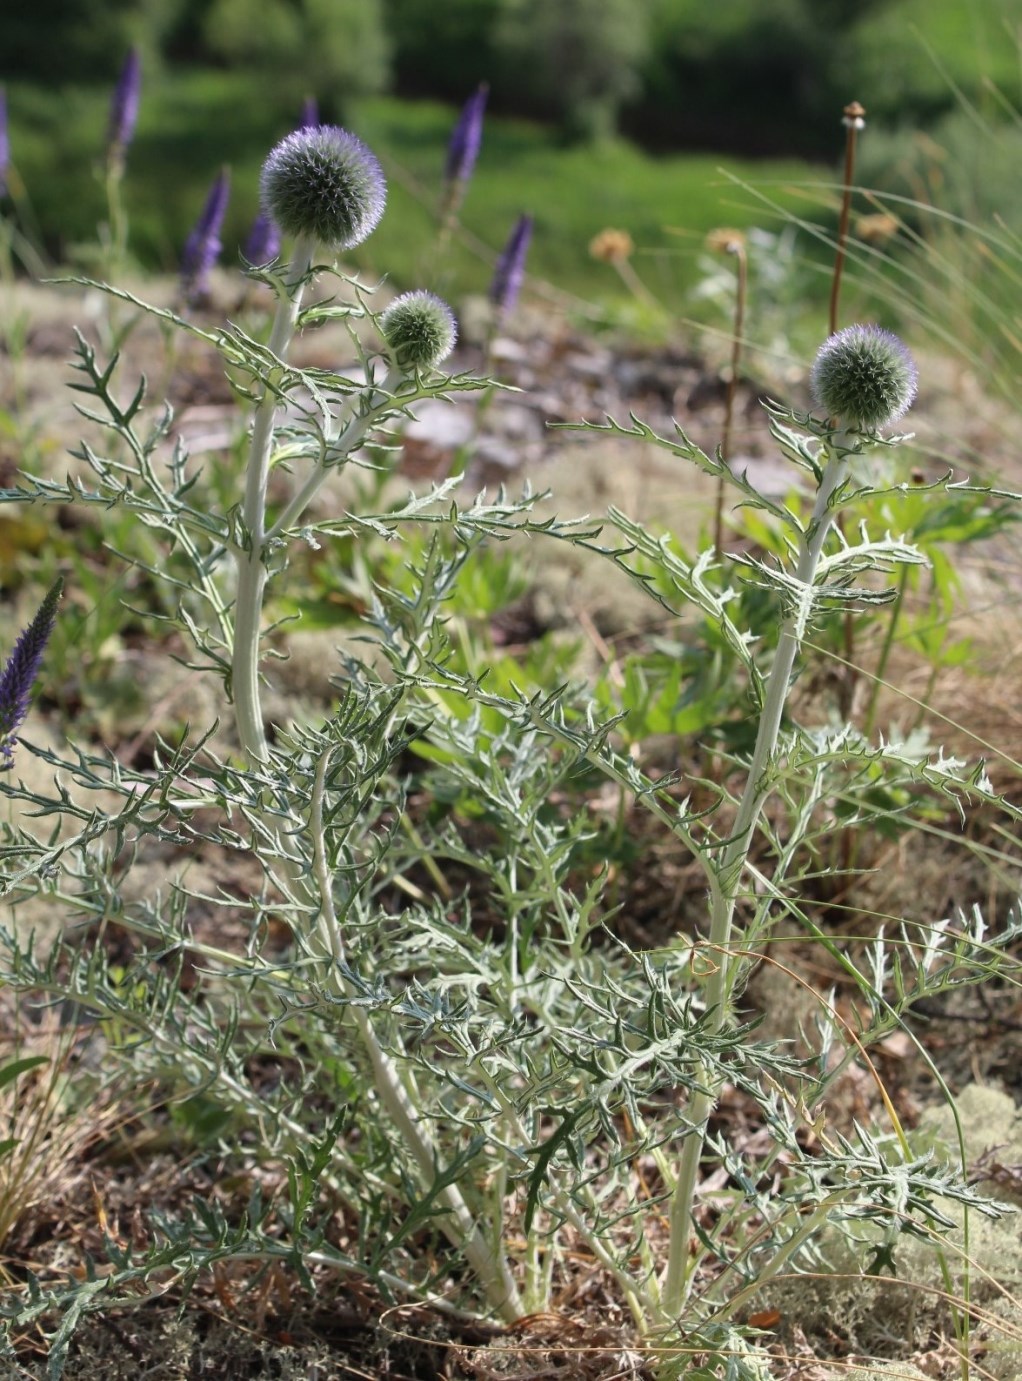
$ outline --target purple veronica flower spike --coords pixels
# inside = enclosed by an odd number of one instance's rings
[[[59,577],[45,597],[33,620],[18,638],[0,676],[0,770],[9,770],[13,765],[13,751],[18,742],[16,732],[27,716],[31,690],[38,673],[46,644],[53,630],[57,607],[63,588],[63,581]]]
[[[255,267],[260,267],[277,258],[281,247],[281,233],[277,225],[264,211],[260,211],[253,222],[247,239],[242,251],[245,261]]]
[[[125,60],[111,102],[107,142],[107,153],[109,161],[121,163],[133,136],[137,119],[141,92],[141,65],[138,50],[132,47]]]
[[[10,164],[10,151],[7,118],[6,95],[5,88],[0,86],[0,198],[6,193],[8,175]]]
[[[524,280],[525,262],[532,234],[533,220],[530,215],[523,215],[518,218],[505,247],[497,262],[490,289],[490,298],[502,316],[508,313],[515,305]]]
[[[310,96],[304,100],[300,118],[296,127],[298,130],[317,127],[320,123],[318,104],[315,98]]]
[[[202,297],[208,289],[208,277],[219,256],[222,247],[220,233],[229,197],[229,172],[225,167],[218,175],[212,186],[200,217],[185,243],[181,264],[181,275],[186,297],[191,301]]]
[[[481,147],[483,119],[489,87],[483,82],[465,104],[453,132],[449,143],[445,168],[445,179],[449,184],[456,183],[465,184],[471,176]]]

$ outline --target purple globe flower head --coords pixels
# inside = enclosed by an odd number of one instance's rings
[[[525,276],[525,263],[533,228],[533,218],[529,215],[521,215],[515,224],[504,249],[497,262],[490,288],[490,299],[502,316],[512,310],[518,298]]]
[[[203,211],[186,241],[181,260],[181,277],[186,299],[194,301],[204,296],[208,290],[208,279],[222,248],[220,234],[229,198],[229,173],[225,166],[217,176],[208,195]]]
[[[17,731],[28,714],[31,691],[40,667],[45,647],[54,627],[57,608],[63,588],[63,581],[59,577],[45,597],[33,620],[18,638],[0,676],[0,770],[9,770],[13,765],[13,751],[17,744]]]
[[[908,349],[896,335],[874,324],[856,324],[845,328],[829,337],[819,351],[811,370],[810,383],[814,400],[830,417],[838,419],[847,427],[871,433],[900,418],[908,411],[917,393],[918,375],[915,363]]]
[[[141,93],[141,63],[137,48],[133,47],[126,57],[111,101],[107,141],[107,158],[113,164],[123,164],[124,156],[133,136],[137,120]]]
[[[249,265],[260,267],[276,259],[280,253],[281,243],[281,234],[279,228],[265,212],[260,211],[254,220],[242,251],[243,257]]]
[[[320,123],[318,104],[315,97],[309,96],[304,99],[301,115],[297,126],[298,130],[317,127]]]
[[[264,163],[260,184],[262,210],[288,235],[309,239],[332,250],[352,248],[366,239],[380,221],[386,204],[386,181],[377,158],[360,139],[344,130],[331,125],[293,131],[274,148]]]
[[[0,85],[0,198],[6,193],[10,163],[10,151],[7,116],[6,93],[5,88]]]
[[[444,174],[446,182],[465,184],[471,176],[481,147],[483,121],[488,92],[488,84],[482,83],[465,104],[450,138]]]

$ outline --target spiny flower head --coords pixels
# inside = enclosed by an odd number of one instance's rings
[[[187,240],[182,255],[181,275],[186,296],[191,300],[201,297],[207,289],[208,276],[219,256],[222,247],[220,233],[229,198],[229,171],[224,167],[215,179],[202,212]]]
[[[0,676],[0,770],[8,770],[13,764],[13,751],[17,743],[16,732],[27,715],[31,690],[39,670],[45,647],[54,627],[57,607],[63,588],[63,581],[58,578],[45,597],[33,620],[18,638]]]
[[[857,324],[845,328],[831,336],[820,349],[811,370],[810,381],[814,401],[831,417],[838,418],[847,426],[866,432],[873,432],[903,416],[915,399],[918,383],[917,369],[909,350],[896,335],[874,324]]]
[[[465,103],[451,136],[448,148],[444,175],[447,182],[467,182],[471,176],[481,147],[483,120],[489,87],[484,82]]]
[[[265,212],[260,211],[255,218],[242,251],[245,261],[255,267],[260,267],[274,260],[280,254],[281,238],[279,228]]]
[[[309,238],[331,249],[348,249],[364,241],[380,221],[386,203],[386,184],[380,164],[368,147],[352,134],[337,127],[326,125],[296,130],[277,145],[265,161],[261,177],[261,209],[276,222],[285,234]]]
[[[141,65],[138,50],[132,47],[125,60],[111,102],[107,141],[107,158],[114,163],[121,163],[133,136],[137,119],[141,92]]]
[[[532,234],[533,222],[531,215],[523,215],[518,218],[502,253],[497,262],[490,288],[490,298],[502,315],[508,313],[516,302],[524,280],[525,262]]]
[[[393,358],[400,368],[409,372],[433,369],[451,353],[457,338],[456,323],[450,308],[443,300],[427,290],[418,290],[402,294],[393,301],[380,317],[380,327]]]

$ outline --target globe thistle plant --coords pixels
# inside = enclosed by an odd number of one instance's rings
[[[273,148],[264,163],[260,179],[261,213],[296,241],[281,285],[282,289],[268,347],[276,358],[285,360],[295,330],[315,250],[319,244],[334,250],[353,247],[365,240],[381,219],[386,203],[386,183],[377,158],[360,139],[339,127],[319,126],[295,130]],[[268,749],[260,711],[258,656],[261,605],[267,575],[262,550],[267,535],[266,500],[276,403],[276,394],[267,387],[256,411],[242,512],[247,538],[246,548],[238,553],[238,594],[236,604],[232,681],[239,732],[245,751],[252,761],[265,761]],[[287,511],[304,504],[324,479],[318,471]]]
[[[182,284],[186,298],[191,301],[199,299],[208,291],[209,274],[216,263],[222,247],[220,234],[229,198],[229,175],[226,167],[218,175],[211,188],[202,212],[187,240],[182,254],[181,271]]]
[[[394,300],[380,317],[380,327],[392,357],[399,369],[409,372],[429,371],[439,365],[453,350],[457,335],[455,319],[451,310],[444,301],[429,291],[419,290],[403,294]]]
[[[238,539],[231,544],[237,568],[229,681],[241,747],[253,770],[264,770],[273,761],[261,709],[259,660],[262,610],[271,551],[279,547],[328,477],[358,451],[368,431],[386,417],[393,416],[416,391],[414,384],[396,404],[393,395],[414,374],[435,366],[450,352],[455,340],[454,320],[446,305],[429,293],[411,293],[395,302],[380,321],[392,360],[381,385],[371,378],[366,389],[328,417],[317,445],[315,461],[283,510],[271,520],[267,511],[267,492],[273,457],[280,391],[266,380],[255,410],[243,498],[238,511]],[[378,160],[358,138],[340,128],[321,126],[294,131],[270,152],[261,175],[262,214],[295,238],[290,262],[274,277],[279,300],[266,353],[284,363],[300,318],[303,294],[314,273],[312,256],[319,244],[333,250],[356,246],[372,232],[383,213],[387,187]],[[366,1013],[352,1015],[371,1060],[376,1091],[428,1184],[436,1172],[438,1150],[418,1116],[405,1079],[379,1041]],[[522,1312],[518,1292],[506,1260],[488,1244],[453,1178],[440,1193],[444,1231],[458,1244],[481,1279],[493,1306],[511,1318]],[[320,944],[330,960],[329,980],[334,993],[347,1000],[351,991],[342,971],[345,949],[341,923],[335,913],[328,864],[321,856],[317,874]],[[285,865],[295,890],[307,890],[310,882],[295,855],[287,851]],[[321,759],[322,791],[330,754]],[[322,840],[322,820],[312,821],[313,832]]]
[[[793,673],[813,608],[814,591],[826,541],[836,522],[852,456],[859,447],[848,431],[871,432],[903,415],[917,394],[917,372],[910,353],[896,336],[874,325],[853,325],[832,335],[819,350],[810,375],[813,395],[830,419],[823,431],[817,492],[810,520],[799,530],[791,590],[798,591],[780,628],[776,652],[765,684],[756,740],[744,790],[727,843],[722,850],[711,905],[710,947],[713,953],[727,956],[732,945],[739,884],[755,830],[771,788],[769,783],[778,748],[784,710]],[[663,1295],[669,1315],[676,1316],[682,1309],[691,1284],[689,1244],[694,1227],[693,1208],[701,1155],[719,1085],[708,1079],[706,1087],[693,1096],[687,1115],[698,1131],[684,1142],[672,1200],[670,1248]],[[704,996],[712,1030],[720,1031],[729,1017],[736,962],[725,958],[710,977]],[[901,546],[901,559],[909,563],[917,557]]]
[[[0,675],[0,770],[9,770],[13,764],[13,751],[17,743],[16,732],[28,714],[31,691],[39,670],[45,648],[54,627],[57,609],[63,586],[62,580],[58,579],[48,592],[32,621],[19,637]]]
[[[853,937],[846,972],[859,979],[850,1039],[833,998],[803,1053],[752,1033],[746,982],[769,961],[778,923],[816,933],[824,835],[910,785],[945,786],[955,802],[992,793],[980,776],[838,722],[803,729],[787,707],[799,664],[817,626],[850,605],[888,599],[875,576],[926,555],[890,532],[887,478],[855,466],[915,392],[915,369],[901,343],[875,327],[853,327],[825,342],[812,380],[824,417],[768,406],[774,438],[800,478],[798,503],[763,492],[729,457],[730,419],[713,454],[635,419],[589,429],[658,443],[765,514],[779,539],[766,551],[742,544],[734,582],[706,547],[691,561],[682,544],[616,510],[594,524],[537,513],[532,491],[454,497],[471,444],[404,502],[388,491],[402,425],[427,400],[479,394],[470,437],[498,384],[446,363],[457,340],[451,308],[432,291],[398,295],[373,311],[371,289],[339,272],[321,289],[327,251],[360,243],[382,214],[387,189],[373,153],[343,130],[314,125],[287,136],[266,158],[261,214],[244,245],[275,304],[265,339],[259,312],[242,327],[200,329],[161,306],[156,319],[204,342],[249,403],[243,477],[234,444],[213,466],[192,453],[161,399],[114,381],[116,331],[106,358],[80,334],[75,388],[98,400],[115,447],[85,442],[73,453],[96,479],[48,476],[0,488],[0,502],[88,505],[115,517],[109,543],[143,572],[145,601],[170,653],[205,679],[215,672],[234,713],[160,734],[161,705],[145,716],[149,754],[105,742],[38,748],[52,788],[0,773],[0,798],[15,803],[0,840],[0,901],[40,898],[54,937],[36,963],[30,929],[0,924],[0,982],[38,1004],[89,1015],[105,1087],[130,1063],[135,1087],[214,1109],[224,1175],[287,1167],[286,1185],[262,1206],[238,1206],[225,1178],[221,1213],[188,1207],[135,1253],[107,1252],[113,1304],[146,1272],[179,1293],[232,1258],[346,1278],[357,1273],[378,1296],[461,1314],[469,1289],[479,1307],[509,1323],[549,1310],[564,1250],[582,1252],[620,1319],[604,1352],[686,1370],[685,1356],[744,1356],[761,1372],[746,1324],[783,1274],[817,1267],[834,1230],[893,1266],[893,1242],[916,1227],[938,1240],[944,1181],[885,1138],[861,1142],[822,1129],[825,1093],[916,999],[960,981],[972,940],[945,964],[903,924],[894,950]],[[513,657],[492,635],[493,616],[519,595],[519,579],[497,544],[554,540],[588,581],[624,577],[665,611],[689,602],[696,660],[708,649],[716,665],[692,705],[676,703],[686,675],[672,635],[667,651],[644,639],[618,688],[606,677],[580,700],[561,649],[524,647]],[[623,899],[612,868],[587,866],[607,792],[621,805],[604,863],[666,833],[703,877],[676,941],[665,929],[652,952],[613,939]],[[290,615],[341,587],[354,631],[326,707],[293,680],[265,715],[262,680]],[[10,766],[59,601],[58,581],[8,659],[0,658],[0,766]],[[710,727],[708,751],[728,745],[692,807],[678,799],[680,773],[642,770],[641,741]],[[70,1284],[60,1274],[0,1313],[20,1320],[63,1314],[67,1342],[93,1277]],[[523,283],[532,218],[512,230],[491,287],[490,344]],[[217,257],[228,192],[225,172],[209,194],[185,266],[193,292]],[[718,1108],[728,1086],[760,1109],[770,1137],[732,1139]],[[883,533],[835,530],[843,509],[872,493],[884,499]],[[629,264],[630,237],[611,230],[591,251],[620,270]],[[97,927],[131,936],[130,963],[115,965]],[[739,1186],[706,1217],[717,1165]],[[359,1226],[336,1244],[323,1240],[324,1213]],[[170,864],[166,887],[128,868]],[[984,921],[976,932],[984,966],[995,951]],[[213,881],[186,877],[200,849]],[[745,273],[737,232],[718,235]],[[145,543],[122,541],[123,523],[140,521]],[[650,810],[656,831],[632,827],[631,811]],[[307,351],[292,349],[296,332],[316,331]],[[290,568],[285,598],[264,597]]]
[[[266,159],[261,176],[261,201],[263,212],[278,224],[284,233],[336,250],[351,248],[364,241],[380,221],[386,204],[386,184],[379,162],[360,139],[333,125],[299,129],[280,142]]]
[[[820,349],[811,370],[810,381],[814,401],[831,417],[839,420],[846,428],[872,433],[902,417],[915,399],[918,383],[916,366],[908,349],[896,335],[878,326],[856,324],[833,334]]]

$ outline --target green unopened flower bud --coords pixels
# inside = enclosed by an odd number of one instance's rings
[[[456,323],[450,308],[443,300],[425,289],[406,293],[396,298],[380,317],[380,327],[392,356],[399,367],[409,371],[433,369],[452,352],[457,338]]]
[[[312,239],[331,249],[348,249],[364,241],[381,220],[386,200],[386,183],[379,162],[364,143],[348,132],[330,125],[298,129],[279,143],[270,153],[263,167],[260,186],[262,209],[286,234]]]
[[[814,400],[829,416],[840,419],[845,426],[871,433],[904,415],[915,399],[918,383],[916,366],[908,349],[896,335],[875,325],[852,325],[832,335],[821,348],[812,367],[810,381]]]

